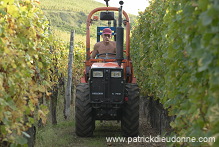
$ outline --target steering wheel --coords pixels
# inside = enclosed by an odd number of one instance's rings
[[[97,54],[96,57],[102,59],[115,59],[115,57],[109,57],[109,55],[116,55],[116,53],[100,53],[102,54]],[[101,55],[105,55],[105,57],[100,57]]]

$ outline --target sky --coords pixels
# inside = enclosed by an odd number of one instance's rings
[[[149,4],[148,0],[123,0],[124,3],[123,8],[126,12],[131,14],[138,15],[139,10],[140,11],[144,11],[145,9]],[[118,7],[120,6],[119,3],[120,0],[109,0],[109,6],[112,7]],[[94,0],[105,4],[107,3],[103,0]]]

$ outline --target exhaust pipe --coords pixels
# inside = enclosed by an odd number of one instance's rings
[[[122,61],[124,57],[123,56],[123,49],[124,35],[124,28],[122,27],[117,27],[116,30],[117,35],[116,36],[116,50],[117,48],[116,53],[116,57],[118,65],[121,66]]]
[[[121,5],[119,9],[119,15],[118,22],[119,24],[117,28],[116,29],[116,57],[118,65],[121,66],[122,60],[124,59],[123,55],[123,51],[124,37],[124,28],[122,26],[122,5],[124,4],[123,1],[120,1],[119,4]]]

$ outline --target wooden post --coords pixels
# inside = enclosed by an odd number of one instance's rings
[[[69,54],[68,65],[68,71],[67,75],[68,74],[66,87],[65,92],[65,109],[64,113],[65,111],[64,115],[65,119],[69,118],[70,114],[70,110],[71,98],[71,93],[72,77],[72,70],[73,56],[74,40],[74,31],[75,30],[71,31],[70,42]]]
[[[57,112],[56,114],[57,110],[56,112],[57,104],[58,90],[58,84],[54,85],[53,88],[52,95],[50,97],[50,110],[51,114],[52,124],[55,125],[57,124],[57,117],[56,116]]]

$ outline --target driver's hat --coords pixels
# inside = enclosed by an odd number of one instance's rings
[[[107,34],[111,35],[112,34],[112,30],[110,28],[107,28],[103,29],[102,35],[103,34]]]

